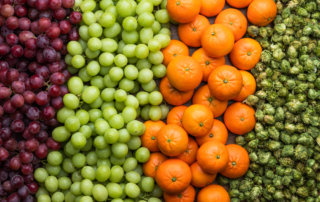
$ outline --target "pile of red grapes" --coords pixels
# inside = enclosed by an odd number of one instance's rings
[[[55,117],[56,111],[64,106],[62,97],[69,91],[64,84],[70,76],[63,58],[67,54],[66,43],[71,40],[78,40],[79,36],[76,26],[82,19],[81,13],[73,10],[74,0],[0,0],[0,198],[1,202],[35,201],[34,194],[38,191],[38,186],[33,177],[33,171],[40,166],[40,160],[45,159],[49,150],[58,150],[61,146],[49,136],[52,130],[58,123]]]

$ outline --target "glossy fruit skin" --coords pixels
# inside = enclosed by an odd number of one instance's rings
[[[201,188],[206,186],[212,183],[216,178],[217,174],[209,174],[203,171],[199,164],[196,162],[195,162],[190,166],[192,174],[192,179],[191,184],[196,187]]]
[[[277,14],[277,7],[274,1],[272,0],[253,0],[250,4],[247,10],[247,17],[250,22],[255,25],[260,26],[265,26],[271,23],[275,18]]]
[[[217,58],[218,57],[222,57],[230,53],[233,47],[234,43],[234,36],[232,32],[229,28],[224,25],[218,24],[215,24],[208,26],[204,32],[201,38],[201,43],[202,47],[209,56]]]
[[[227,165],[229,158],[228,151],[225,145],[217,141],[209,141],[200,146],[198,150],[197,157],[197,161],[201,167],[204,171],[210,174],[214,174],[219,172],[223,170]]]
[[[249,4],[254,0],[226,0],[229,5],[236,8],[244,8],[249,6]]]
[[[177,106],[171,109],[168,114],[167,117],[167,124],[175,124],[181,127],[182,127],[182,119],[184,112],[187,108],[187,106],[183,105],[179,106]]]
[[[262,49],[258,41],[255,40],[250,38],[243,38],[236,42],[229,56],[231,61],[234,66],[242,70],[250,70],[255,67],[255,65],[259,62],[261,55]]]
[[[149,160],[145,163],[143,165],[143,171],[146,176],[150,177],[155,178],[157,169],[160,164],[167,160],[167,157],[163,155],[163,154],[159,152],[154,152],[156,153],[151,153]]]
[[[201,0],[201,6],[200,13],[203,15],[208,17],[212,17],[218,15],[224,7],[225,5],[225,0]]]
[[[176,194],[172,194],[164,193],[163,197],[164,197],[165,202],[194,202],[196,196],[196,192],[193,186],[189,185],[185,190],[180,193]]]
[[[195,104],[190,106],[186,109],[182,118],[182,123],[183,127],[188,133],[189,134],[196,137],[201,136],[203,136],[208,133],[211,128],[212,128],[213,122],[213,116],[214,118],[212,111],[207,107],[203,105],[197,104]]]
[[[179,159],[168,159],[159,166],[156,173],[156,180],[157,184],[161,187],[163,191],[169,194],[176,194],[180,193],[187,188],[190,184],[192,176],[190,168],[188,164],[187,164],[183,161]]]
[[[212,184],[200,190],[197,197],[197,202],[204,202],[213,201],[226,202],[230,202],[230,198],[228,193],[222,186],[214,184]]]
[[[166,48],[162,49],[163,57],[164,55],[163,64],[167,66],[175,57],[180,56],[189,56],[189,48],[182,42],[178,40],[173,40],[175,39],[171,40],[169,45]]]
[[[218,99],[224,101],[232,99],[238,95],[240,93],[242,86],[243,81],[242,80],[242,76],[240,72],[234,67],[227,65],[223,65],[213,70],[209,77],[208,82],[208,84],[211,94]]]
[[[184,42],[187,45],[191,47],[200,47],[201,45],[201,37],[203,32],[210,24],[209,20],[205,17],[201,15],[198,15],[192,22],[184,24],[179,24],[178,29],[178,33],[180,40]]]
[[[193,138],[189,137],[188,140],[188,146],[185,152],[184,152],[180,155],[176,157],[181,160],[182,160],[188,164],[189,165],[196,161],[196,157],[198,148],[198,144],[197,143]]]
[[[252,74],[246,71],[242,70],[240,70],[240,72],[242,76],[243,80],[243,84],[242,88],[240,92],[233,100],[240,102],[244,101],[248,96],[254,94],[256,90],[256,81]]]
[[[160,151],[157,145],[157,135],[161,128],[165,126],[166,125],[164,122],[160,121],[153,121],[149,120],[144,123],[145,127],[146,127],[145,132],[141,137],[142,145],[142,146],[147,148],[152,152]]]
[[[184,92],[178,90],[171,85],[167,77],[164,77],[161,81],[159,86],[161,94],[162,94],[165,101],[170,104],[173,105],[177,106],[178,105],[182,105],[186,103],[192,98],[194,91],[194,90]]]
[[[224,170],[220,172],[223,176],[233,179],[241,177],[246,173],[249,167],[250,163],[248,152],[244,148],[239,145],[234,144],[230,144],[226,146],[229,153],[229,160],[227,166]]]
[[[165,126],[159,131],[158,136],[158,146],[161,152],[167,156],[173,157],[181,154],[187,149],[188,145],[188,135],[184,129],[179,126],[172,124],[170,124]]]
[[[219,13],[215,20],[215,24],[222,24],[226,26],[233,32],[235,41],[237,41],[242,38],[245,34],[247,29],[247,20],[246,18],[241,11],[232,8],[228,8]]]
[[[209,76],[214,69],[225,64],[225,57],[213,58],[208,56],[202,47],[193,53],[192,58],[193,58],[201,65],[203,72],[203,81],[207,81]]]
[[[226,144],[228,137],[228,131],[224,123],[217,119],[214,119],[213,125],[211,129],[207,135],[201,137],[197,137],[196,140],[197,142],[200,146],[206,142],[211,141],[218,141],[222,143],[222,144]]]
[[[167,3],[167,9],[170,16],[173,20],[179,23],[188,23],[193,21],[195,17],[199,14],[201,5],[201,2],[197,0],[168,0]]]
[[[203,85],[196,91],[193,97],[193,101],[192,99],[193,104],[201,104],[206,106],[210,108],[210,109],[214,115],[215,118],[220,116],[224,113],[227,108],[228,104],[228,101],[221,101],[217,99],[212,95],[208,86],[209,85]]]
[[[255,117],[255,110],[251,107],[245,104],[238,102],[236,102],[229,106],[226,111],[224,115],[224,122],[229,131],[237,135],[243,135],[251,131],[254,127],[256,122]]]
[[[201,66],[199,64],[196,60],[189,56],[179,56],[177,57],[171,61],[167,67],[167,76],[172,86],[181,91],[189,91],[193,90],[197,87],[198,87],[202,80],[203,73],[202,72]]]

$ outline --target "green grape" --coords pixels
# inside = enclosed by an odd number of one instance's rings
[[[117,142],[119,138],[119,133],[116,129],[112,128],[108,128],[110,129],[107,129],[104,135],[104,140],[105,138],[106,143],[111,144],[113,144]]]
[[[70,109],[74,109],[78,108],[79,104],[79,100],[78,97],[73,94],[69,93],[68,93],[66,94],[65,94],[63,98],[63,102],[66,107]]]
[[[145,131],[145,125],[141,122],[137,120],[133,120],[128,123],[126,127],[129,133],[134,136],[141,136]]]
[[[130,171],[126,173],[126,177],[125,175],[127,181],[133,183],[137,184],[138,183],[140,182],[141,178],[140,174],[138,172],[134,171]]]
[[[106,187],[109,195],[112,198],[120,198],[122,194],[123,191],[120,185],[116,183],[111,183],[113,182],[109,183],[108,183]]]
[[[133,171],[137,166],[138,164],[137,160],[133,157],[130,157],[126,159],[123,165],[123,168],[125,172]]]
[[[51,196],[52,202],[63,202],[64,200],[64,194],[61,192],[56,192]]]
[[[102,47],[102,43],[100,39],[95,37],[93,37],[89,39],[87,45],[88,45],[88,49],[91,51],[97,51],[101,49]]]
[[[81,8],[82,12],[87,12],[92,11],[94,10],[96,6],[96,2],[92,0],[84,0],[80,5],[80,10]]]
[[[112,167],[111,170],[111,174],[109,179],[112,183],[113,182],[117,183],[121,181],[124,175],[124,171],[122,167],[118,165],[116,165]]]
[[[140,14],[138,18],[138,22],[140,26],[145,27],[151,27],[153,24],[155,20],[155,18],[153,14],[148,12],[144,12]]]
[[[54,176],[48,176],[45,180],[44,184],[46,189],[47,190],[52,193],[53,192],[54,192],[58,190],[58,181],[56,177]]]
[[[130,16],[125,18],[124,19],[122,22],[122,26],[124,29],[124,30],[128,31],[132,31],[137,29],[138,25],[138,23],[135,17]]]
[[[72,161],[73,165],[77,168],[82,168],[86,163],[86,159],[85,155],[81,153],[79,153],[75,154],[72,158]]]
[[[102,182],[106,182],[109,178],[111,174],[111,171],[109,166],[105,165],[102,165],[98,166],[98,167],[96,171],[96,177],[97,181]]]
[[[101,16],[99,20],[99,24],[104,27],[106,28],[110,28],[114,26],[116,23],[116,17],[113,13],[109,12],[104,12]]]
[[[93,86],[88,86],[90,87],[85,88],[83,92],[81,97],[83,101],[89,104],[93,103],[98,97],[100,95],[100,91],[97,87]]]
[[[47,159],[48,163],[53,166],[58,166],[62,163],[63,159],[63,154],[62,156],[61,152],[57,151],[52,151],[48,154]]]
[[[153,34],[154,36],[152,28],[142,28],[140,31],[140,41],[145,44],[149,44],[148,43],[152,38],[153,40]]]
[[[154,7],[152,2],[148,0],[141,0],[139,4],[137,5],[136,12],[138,15],[142,14],[144,12],[148,12],[152,13]]]
[[[55,141],[60,142],[64,142],[70,138],[71,134],[64,126],[58,126],[60,127],[56,127],[52,132],[52,136]]]
[[[88,196],[92,195],[93,184],[91,180],[89,179],[83,179],[80,184],[80,189],[81,193]]]
[[[138,187],[139,186],[133,183],[127,183],[125,187],[125,191],[126,195],[130,197],[131,198],[137,198],[139,196],[140,192],[140,188]]]
[[[117,132],[119,132],[119,137],[118,142],[123,143],[127,143],[130,139],[131,137],[128,131],[126,131],[128,130],[124,128],[122,129],[121,129]]]
[[[144,163],[148,161],[150,156],[150,152],[147,148],[143,147],[140,148],[136,151],[135,156],[139,163]]]
[[[126,144],[122,143],[116,143],[111,146],[111,150],[113,155],[114,156],[118,158],[123,158],[127,155],[128,151],[128,146]]]
[[[141,181],[141,189],[145,192],[150,192],[154,189],[155,185],[154,179],[151,177],[143,177]]]
[[[151,52],[148,57],[148,60],[154,65],[158,65],[162,64],[164,57],[162,52],[160,51],[156,51],[158,52]]]
[[[135,108],[133,107],[128,106],[124,108],[121,115],[122,115],[124,122],[127,123],[131,121],[136,119],[137,117],[137,113]]]
[[[37,182],[41,183],[45,182],[45,181],[48,176],[48,175],[47,171],[43,168],[37,168],[34,173],[34,177],[37,181]]]
[[[81,93],[83,89],[83,82],[80,77],[74,76],[70,78],[67,83],[68,88],[70,92],[71,93],[77,95]]]
[[[87,141],[86,138],[81,132],[76,132],[78,133],[74,133],[71,138],[71,142],[72,146],[76,148],[76,149],[80,149],[84,147],[85,146]]]
[[[92,190],[92,192],[93,198],[97,201],[106,201],[108,197],[108,192],[105,186],[104,186],[100,184],[95,184]]]
[[[114,25],[108,28],[105,28],[103,32],[104,36],[106,37],[113,38],[119,35],[121,31],[121,25],[120,27],[119,23],[114,23]]]
[[[87,25],[89,25],[96,22],[96,17],[94,13],[92,12],[84,12],[82,15],[82,21]]]
[[[137,150],[141,145],[141,141],[139,137],[135,136],[131,137],[128,143],[126,144],[128,144],[128,148],[131,150]]]

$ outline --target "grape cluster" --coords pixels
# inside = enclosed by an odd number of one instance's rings
[[[38,184],[34,182],[33,171],[40,166],[40,160],[45,159],[49,150],[58,150],[61,145],[50,137],[50,130],[59,124],[55,116],[57,110],[63,107],[63,96],[69,92],[64,83],[71,77],[63,58],[67,54],[66,43],[71,40],[79,40],[79,35],[75,25],[81,21],[82,16],[80,12],[72,11],[74,0],[3,0],[0,4],[0,126],[0,201],[34,201],[35,199],[32,195],[38,191]]]
[[[74,75],[67,82],[69,93],[65,94],[63,98],[64,107],[57,112],[57,120],[64,125],[53,129],[52,136],[54,140],[63,144],[63,151],[51,151],[48,155],[46,168],[40,168],[35,171],[35,178],[41,185],[37,194],[38,201],[78,201],[83,202],[98,201],[127,202],[138,201],[159,202],[162,195],[161,189],[156,185],[154,179],[143,175],[141,163],[145,163],[150,158],[150,151],[146,148],[141,146],[140,136],[145,133],[145,125],[138,118],[157,120],[165,119],[169,108],[163,103],[163,98],[157,87],[156,80],[165,76],[166,72],[166,66],[162,65],[163,57],[161,50],[170,43],[169,17],[166,8],[166,1],[158,0],[143,0],[139,1],[129,0],[102,0],[98,2],[93,0],[84,0],[78,5],[83,13],[82,23],[79,29],[80,40],[69,42],[67,46],[68,54],[65,58],[69,71]]]

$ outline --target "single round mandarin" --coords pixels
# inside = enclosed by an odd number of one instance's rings
[[[196,91],[193,97],[192,102],[194,104],[201,104],[206,106],[210,108],[210,109],[214,115],[215,119],[216,118],[220,116],[224,113],[227,108],[228,104],[228,101],[221,101],[216,98],[212,95],[208,86],[209,85],[203,85]]]
[[[194,52],[192,56],[201,66],[203,71],[203,81],[207,81],[209,76],[214,69],[225,64],[225,58],[223,57],[213,58],[207,55],[203,48],[200,48]]]
[[[225,0],[198,0],[201,2],[201,6],[200,13],[205,16],[208,17],[212,17],[217,15],[221,12],[225,5]]]
[[[178,159],[182,160],[188,164],[190,165],[194,162],[196,161],[196,156],[198,148],[198,144],[196,142],[193,138],[189,137],[188,142],[188,146],[186,150],[182,154],[177,157]]]
[[[182,119],[182,124],[184,129],[191,135],[197,137],[206,135],[212,127],[213,123],[213,119],[214,117],[212,111],[207,107],[203,105],[198,104],[194,104],[194,105],[189,106],[184,112]]]
[[[198,15],[192,22],[184,24],[179,24],[178,29],[178,33],[180,40],[184,42],[187,45],[191,47],[200,47],[201,45],[201,37],[203,32],[210,24],[209,20],[205,17],[201,15]]]
[[[251,131],[255,126],[256,121],[255,118],[255,110],[251,107],[245,104],[238,102],[236,102],[229,106],[226,111],[224,115],[224,122],[229,131],[237,135],[243,135]]]
[[[184,161],[177,159],[169,159],[160,164],[160,165],[157,170],[156,175],[156,181],[163,191],[170,194],[176,194],[180,193],[187,188],[190,184],[192,177],[191,171],[189,165],[184,162]]]
[[[189,91],[193,90],[200,85],[203,75],[202,70],[200,65],[196,60],[189,56],[179,56],[170,62],[170,63],[167,68],[167,77],[171,85],[180,91]]]
[[[230,8],[228,8],[219,13],[215,20],[215,24],[222,24],[226,26],[233,32],[235,41],[237,41],[242,38],[245,34],[247,29],[247,21],[246,17],[242,14],[242,12],[236,9]]]
[[[243,81],[242,76],[239,70],[238,70],[234,67],[227,65],[223,65],[213,70],[209,77],[208,82],[208,86],[212,95],[216,98],[222,101],[226,101],[235,98],[240,92],[242,87]]]
[[[188,23],[194,20],[195,17],[199,14],[201,6],[201,2],[198,0],[168,0],[167,3],[167,10],[171,18],[172,19],[177,22],[180,23]]]
[[[163,196],[165,201],[170,202],[194,202],[195,200],[196,195],[196,191],[193,186],[189,185],[183,192],[176,194],[172,194],[164,193]]]
[[[177,156],[181,154],[187,149],[188,145],[188,135],[184,129],[179,126],[171,124],[164,126],[159,132],[157,138],[158,146],[161,152],[167,156],[174,157],[172,156]]]
[[[226,146],[229,153],[229,160],[226,168],[222,171],[220,173],[224,176],[232,179],[242,177],[247,171],[249,169],[250,161],[248,153],[244,148],[239,145],[234,144],[230,144]]]
[[[175,124],[181,127],[182,127],[182,119],[184,112],[187,108],[187,106],[183,105],[179,106],[177,106],[171,109],[168,114],[167,117],[167,124]]]
[[[143,165],[143,171],[145,175],[150,177],[155,178],[156,174],[156,172],[160,164],[167,160],[167,157],[162,154],[163,153],[156,152],[155,153],[151,153],[149,160],[145,163]]]
[[[277,7],[276,3],[272,0],[253,0],[250,4],[247,10],[247,17],[249,21],[250,22],[255,25],[260,26],[265,26],[271,23],[275,18],[277,14]]]
[[[226,0],[229,5],[235,8],[243,8],[248,7],[253,0]]]
[[[219,24],[215,24],[207,27],[203,33],[201,40],[201,44],[203,49],[204,49],[208,56],[216,58],[218,57],[222,57],[230,53],[234,45],[234,36],[232,32],[229,28],[224,25]]]
[[[163,57],[164,55],[163,64],[167,66],[173,59],[179,56],[188,56],[189,54],[189,48],[182,42],[178,40],[173,40],[175,39],[171,40],[169,45],[163,49],[162,48]]]
[[[181,105],[186,103],[192,98],[194,90],[184,92],[178,90],[171,85],[167,77],[165,77],[161,80],[160,85],[160,92],[162,93],[164,100],[168,103],[172,105]]]
[[[230,54],[230,59],[233,65],[238,68],[242,70],[250,70],[255,67],[255,66],[259,61],[261,56],[262,48],[259,43],[259,42],[253,39],[249,38],[243,38],[236,42]]]
[[[198,192],[197,201],[200,202],[216,201],[223,202],[230,202],[230,198],[228,192],[222,186],[214,184],[210,185],[209,185],[206,187],[201,189],[199,193]]]
[[[227,143],[228,135],[228,131],[224,123],[217,119],[214,119],[213,127],[211,129],[206,135],[201,137],[197,137],[196,140],[197,142],[200,146],[206,142],[211,141],[218,141],[222,143],[222,144],[226,144]]]
[[[163,127],[166,125],[164,122],[160,121],[146,121],[144,124],[146,129],[145,130],[144,134],[141,136],[142,146],[146,147],[147,148],[152,152],[160,151],[159,150],[157,143],[157,137],[158,133],[161,129]]]
[[[201,188],[206,186],[212,183],[216,178],[217,174],[210,174],[203,171],[200,165],[196,162],[195,162],[190,166],[192,174],[192,179],[191,184],[196,187]]]
[[[227,165],[229,158],[228,150],[227,149],[225,145],[220,142],[216,141],[209,141],[200,146],[197,153],[197,161],[198,163],[204,171],[210,174],[215,174],[223,170]]]
[[[242,74],[243,81],[243,85],[241,90],[239,94],[233,100],[240,102],[244,101],[249,95],[253,95],[255,93],[256,89],[256,81],[252,74],[246,71],[242,70],[240,70],[241,76]]]

